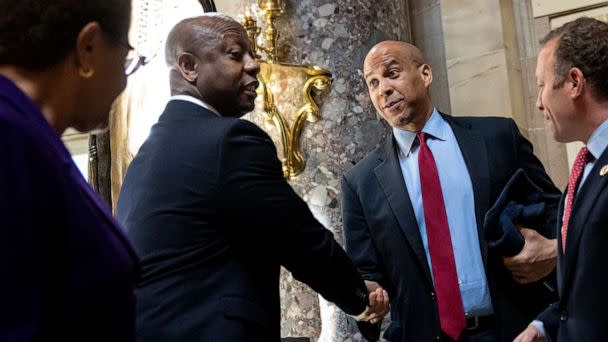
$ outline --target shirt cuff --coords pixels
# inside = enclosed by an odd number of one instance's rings
[[[538,334],[539,336],[537,337],[546,337],[546,333],[544,327],[544,323],[541,321],[537,320],[533,320],[530,324],[536,327],[539,333]]]

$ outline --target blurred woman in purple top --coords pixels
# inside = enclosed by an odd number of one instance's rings
[[[131,11],[131,0],[0,0],[0,140],[0,341],[129,341],[134,339],[134,286],[137,275],[137,258],[106,206],[92,190],[80,174],[60,138],[65,129],[72,127],[83,132],[106,127],[111,103],[126,85],[125,58],[130,48],[127,40]]]

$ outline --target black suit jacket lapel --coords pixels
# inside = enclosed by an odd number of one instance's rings
[[[441,114],[451,127],[458,143],[470,176],[473,189],[475,210],[481,253],[485,266],[487,254],[487,245],[484,240],[483,225],[485,214],[489,207],[490,188],[489,167],[485,142],[482,136],[468,125],[462,125],[456,118]]]
[[[589,216],[590,211],[596,203],[596,199],[607,184],[608,176],[599,176],[599,171],[603,166],[608,164],[608,149],[605,150],[597,161],[579,190],[575,195],[575,199],[573,205],[567,233],[566,248],[564,256],[564,276],[562,284],[562,299],[566,292],[564,291],[572,280],[572,272],[573,266],[580,252],[578,249],[581,237],[586,226],[586,222]]]
[[[432,286],[432,280],[425,251],[409,195],[405,183],[397,155],[397,147],[392,136],[386,141],[379,157],[380,163],[374,170],[376,176],[383,190],[392,211],[397,220],[402,231],[417,257],[421,267],[428,281]]]

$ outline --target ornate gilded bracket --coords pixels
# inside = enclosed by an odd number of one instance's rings
[[[287,64],[272,64],[261,61],[261,71],[259,77],[263,104],[262,109],[266,116],[266,120],[271,123],[278,129],[281,141],[283,170],[285,177],[291,179],[303,171],[305,166],[305,160],[300,149],[300,137],[307,121],[313,123],[318,121],[320,117],[320,109],[312,95],[312,91],[322,91],[327,89],[331,84],[332,79],[331,74],[328,70],[314,66],[293,65]],[[295,116],[291,120],[284,114],[280,111],[275,103],[275,96],[273,92],[271,84],[273,71],[280,66],[295,73],[304,73],[306,78],[301,94],[304,100],[304,104],[297,109]]]
[[[306,162],[300,148],[300,141],[306,122],[314,123],[320,119],[320,109],[313,96],[313,92],[322,92],[330,87],[333,75],[326,69],[316,66],[281,63],[279,59],[279,51],[277,44],[279,33],[275,24],[276,19],[282,14],[280,3],[276,0],[259,0],[259,7],[265,22],[264,36],[265,40],[263,46],[257,43],[257,37],[261,31],[255,19],[247,13],[244,18],[243,24],[252,43],[252,53],[260,62],[261,70],[258,78],[262,86],[257,90],[261,93],[262,101],[262,110],[265,116],[265,121],[272,124],[277,129],[281,145],[279,156],[282,162],[285,177],[290,179],[296,176],[304,170]],[[263,52],[266,56],[266,60],[262,60],[257,52]],[[277,101],[277,95],[285,95]],[[302,89],[299,93],[293,89]]]

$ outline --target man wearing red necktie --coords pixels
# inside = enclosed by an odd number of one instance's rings
[[[507,260],[508,269],[502,257],[488,251],[482,223],[486,213],[516,170],[523,168],[530,178],[544,193],[559,194],[532,151],[532,146],[519,132],[513,120],[493,117],[454,117],[441,113],[433,106],[429,93],[433,73],[419,50],[413,45],[397,41],[384,41],[371,48],[364,62],[364,75],[371,99],[378,113],[391,125],[393,134],[385,143],[356,164],[342,179],[342,203],[346,249],[371,289],[379,285],[388,290],[391,301],[391,322],[383,337],[390,341],[511,341],[551,300],[551,292],[542,298],[526,296],[526,286],[519,283],[535,283],[555,269],[557,244],[554,231],[521,230],[526,242],[521,254]],[[378,338],[379,326],[360,325],[361,332],[370,340]],[[547,204],[546,219],[551,220],[556,217],[557,199]]]
[[[608,341],[608,330],[605,325],[608,320],[608,278],[605,261],[608,256],[608,176],[608,153],[606,148],[608,144],[608,24],[589,18],[580,18],[550,32],[541,42],[542,47],[539,53],[536,74],[539,89],[537,103],[538,108],[543,111],[545,120],[556,141],[564,143],[578,141],[584,143],[573,164],[566,193],[560,204],[557,227],[559,240],[558,247],[558,290],[560,299],[541,314],[515,341],[522,342],[551,340],[560,342],[577,341],[593,342]]]

